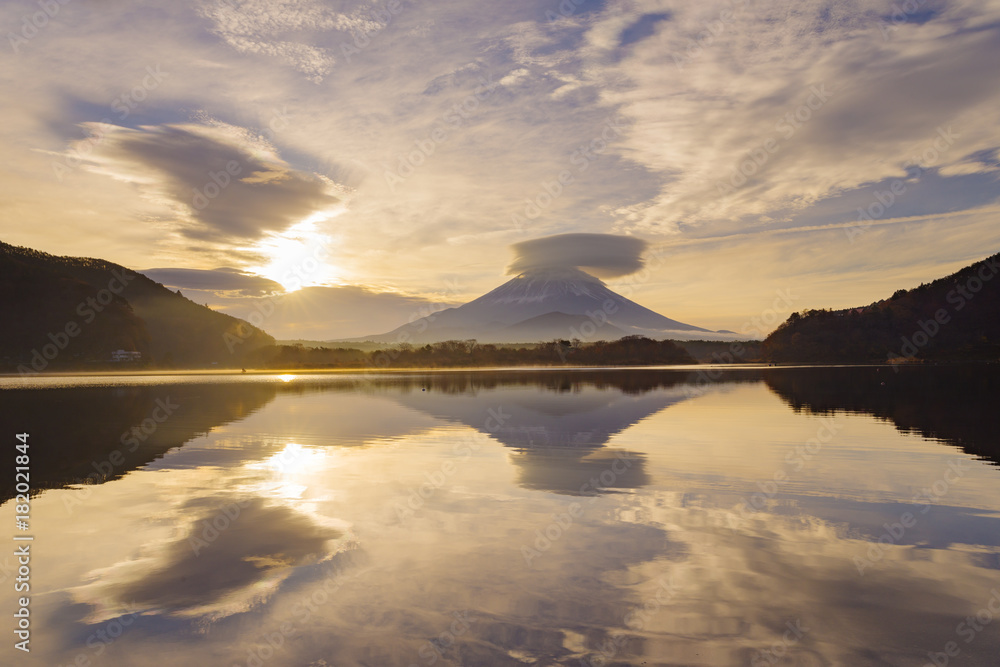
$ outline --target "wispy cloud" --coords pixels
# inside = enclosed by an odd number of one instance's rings
[[[873,182],[906,175],[907,167],[916,163],[925,168],[963,164],[963,174],[975,170],[967,156],[997,146],[995,124],[983,121],[1000,100],[1000,74],[984,54],[1000,55],[1000,41],[995,27],[1000,15],[997,5],[951,3],[930,22],[899,24],[888,41],[881,27],[892,9],[889,3],[743,3],[719,2],[679,8],[670,21],[657,22],[654,34],[634,46],[633,53],[609,69],[634,83],[628,89],[605,91],[606,99],[621,105],[619,112],[633,119],[621,151],[664,178],[658,196],[618,212],[623,228],[679,232],[692,225],[776,223],[827,198]],[[942,132],[952,133],[947,150],[931,150]],[[654,11],[661,2],[635,3],[646,11]],[[978,172],[996,169],[980,163]]]
[[[198,11],[213,23],[211,30],[233,48],[242,53],[257,54],[273,57],[306,75],[315,83],[320,83],[338,62],[334,49],[317,44],[317,33],[330,32],[365,34],[379,30],[382,26],[374,14],[358,9],[349,15],[335,11],[328,4],[313,0],[306,1],[276,0],[216,0],[204,3]]]

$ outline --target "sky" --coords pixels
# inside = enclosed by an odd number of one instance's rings
[[[611,234],[633,238],[644,253],[637,272],[605,278],[632,299],[671,318],[712,329],[770,330],[794,310],[861,306],[946,274],[1000,250],[1000,1],[511,0],[507,2],[258,0],[152,2],[108,0],[11,0],[0,4],[0,155],[0,240],[60,255],[100,257],[142,271],[200,303],[240,316],[260,311],[264,329],[279,338],[327,339],[381,333],[422,315],[475,298],[506,281],[520,244],[561,234]]]

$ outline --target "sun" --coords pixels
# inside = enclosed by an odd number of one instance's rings
[[[331,261],[330,247],[333,241],[332,237],[320,230],[320,224],[338,215],[341,209],[329,211],[320,211],[281,232],[270,233],[263,239],[248,249],[269,259],[266,264],[248,267],[247,271],[279,283],[286,292],[293,292],[305,287],[340,283],[340,271]]]

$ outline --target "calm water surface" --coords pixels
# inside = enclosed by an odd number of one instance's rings
[[[1000,374],[997,366],[957,368],[754,369],[718,373],[645,370],[503,372],[372,375],[103,378],[8,380],[0,384],[5,470],[12,470],[16,432],[31,433],[31,654],[13,650],[14,550],[0,556],[4,627],[0,664],[145,666],[718,665],[995,665],[1000,663],[1000,416]],[[15,535],[12,472],[4,474],[0,526]]]

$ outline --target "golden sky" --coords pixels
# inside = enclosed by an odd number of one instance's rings
[[[648,241],[647,272],[608,281],[631,287],[630,298],[669,317],[712,329],[739,330],[788,294],[775,325],[795,309],[864,305],[982,258],[1000,248],[998,104],[1000,100],[1000,2],[780,1],[534,0],[488,3],[459,0],[135,2],[76,0],[38,4],[19,0],[0,4],[0,92],[6,102],[0,110],[0,240],[56,254],[98,256],[142,271],[198,301],[244,316],[261,296],[304,288],[264,328],[278,337],[331,338],[380,333],[431,307],[465,302],[503,283],[513,243],[572,232],[629,235]]]

